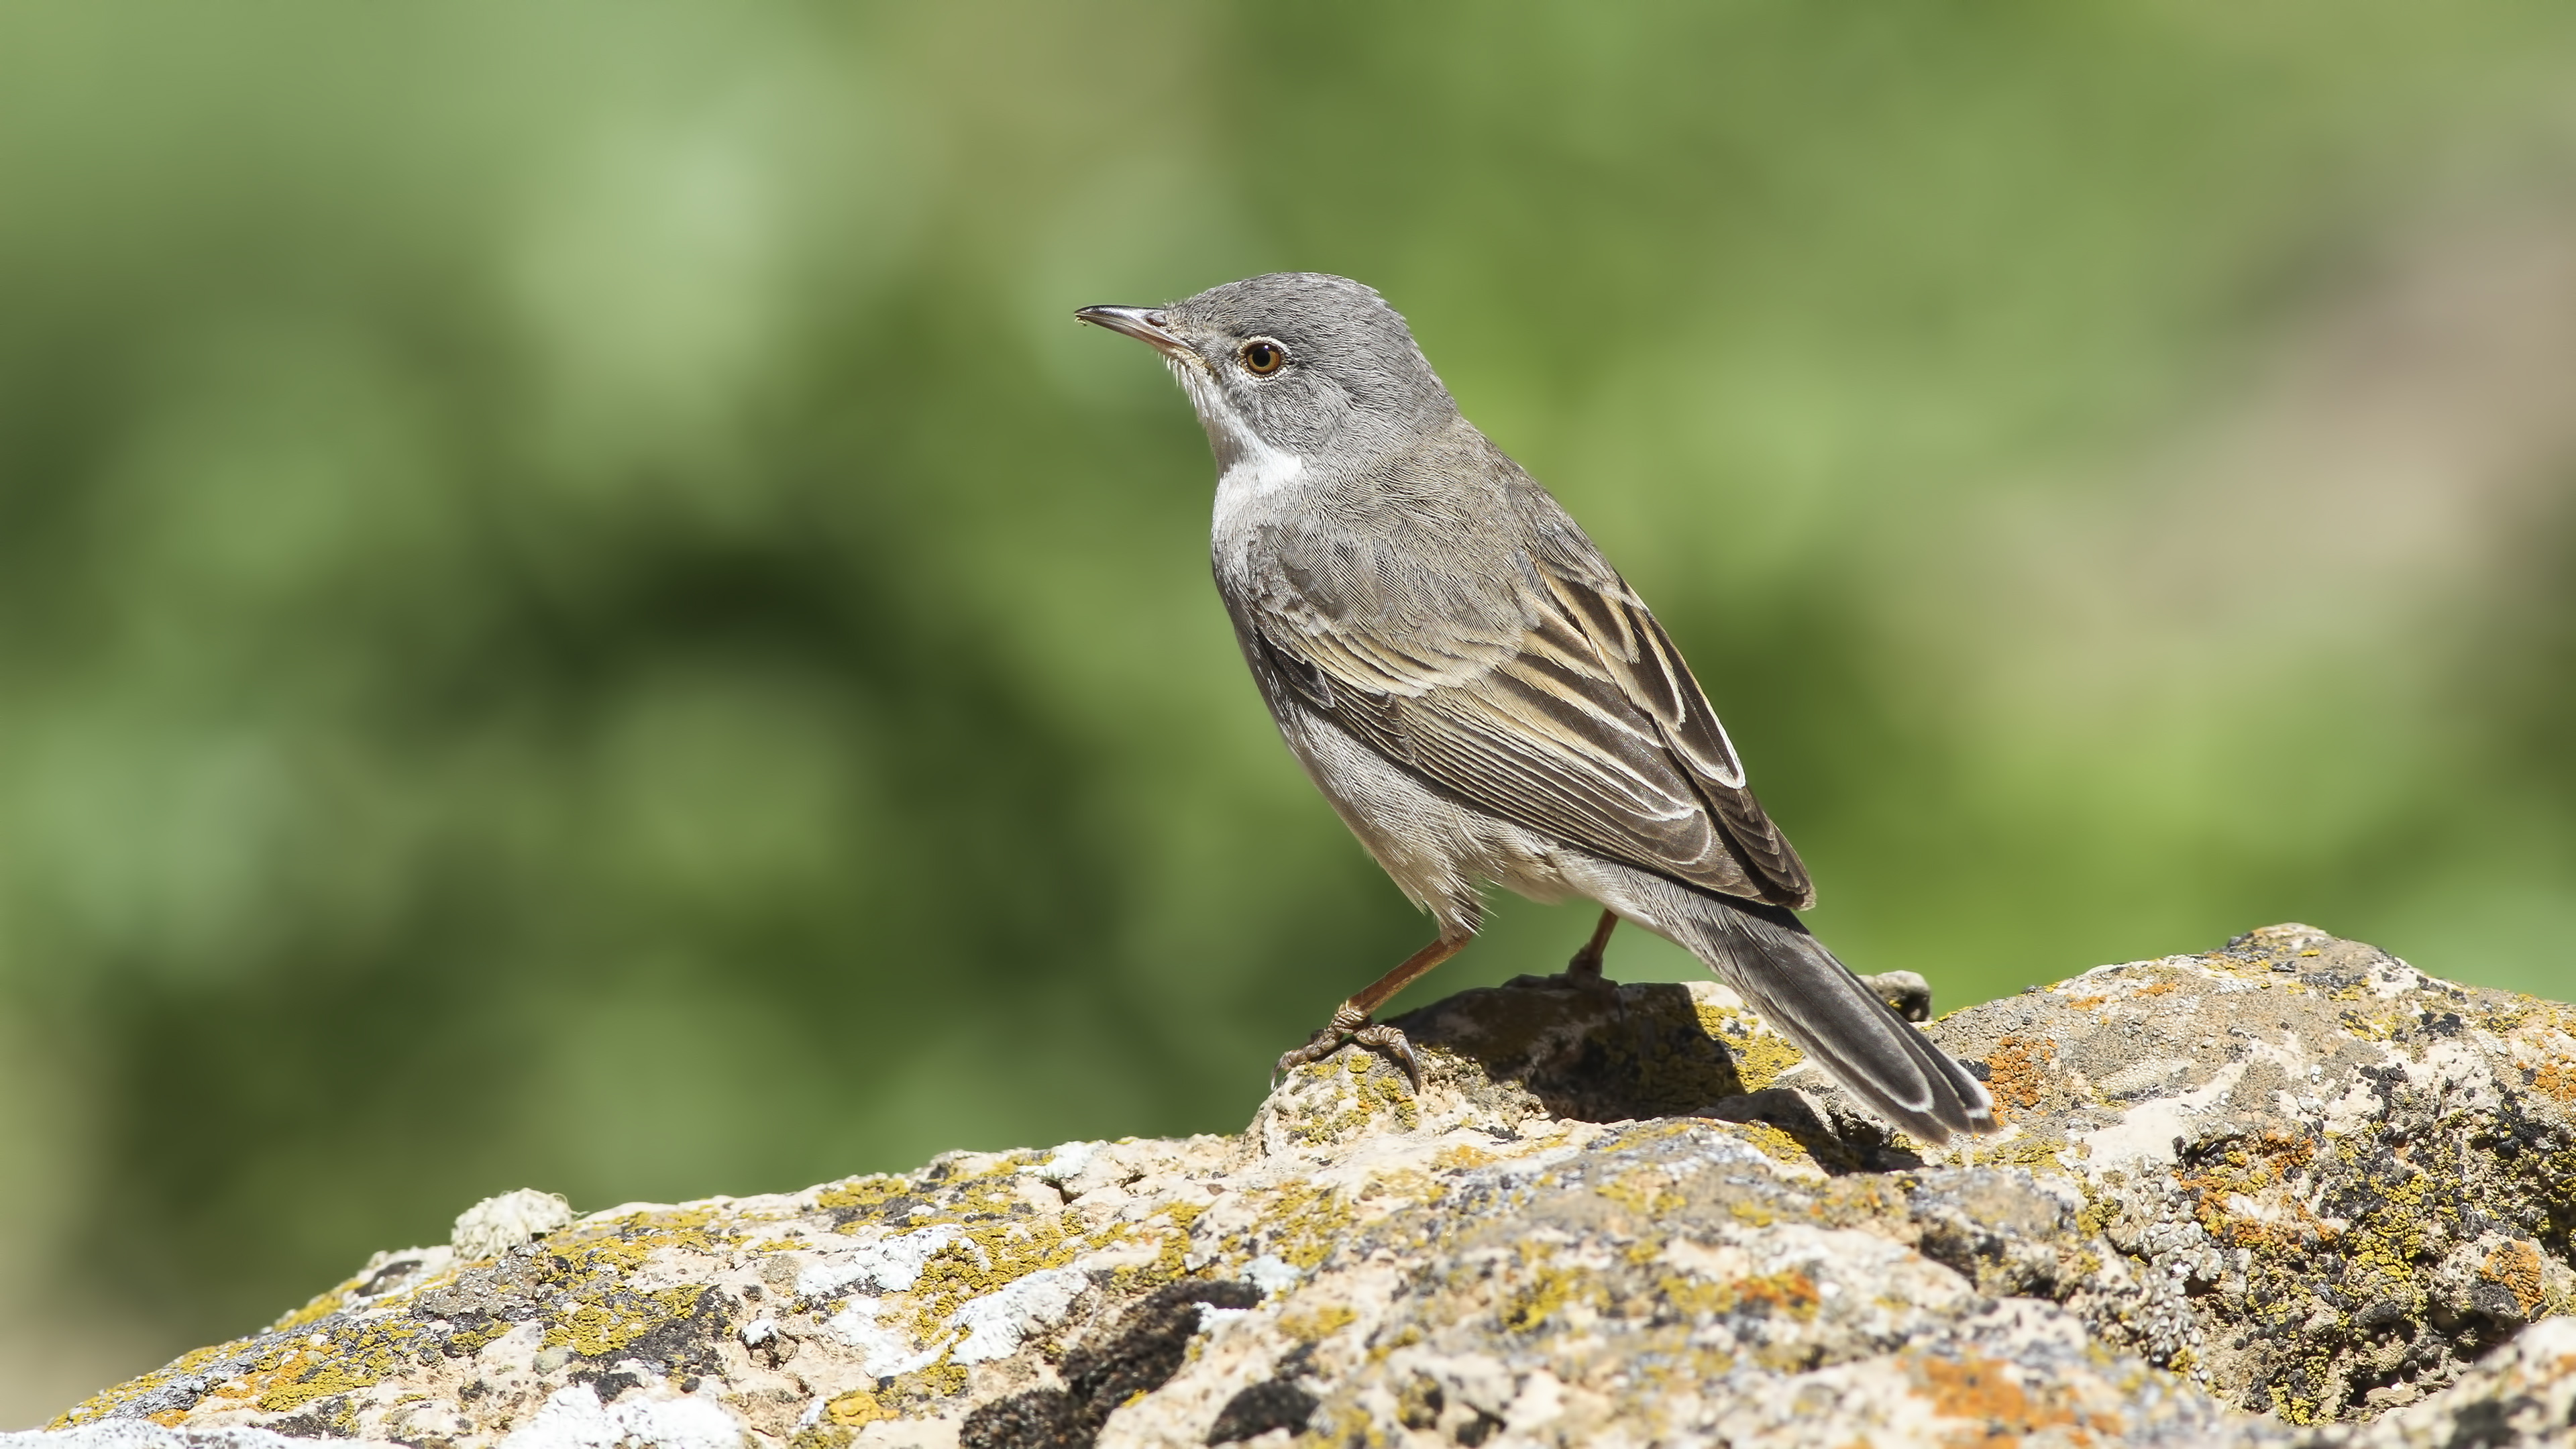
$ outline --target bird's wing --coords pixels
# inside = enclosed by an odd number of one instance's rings
[[[1813,888],[1798,856],[1752,795],[1726,733],[1675,647],[1635,593],[1605,568],[1595,580],[1532,558],[1521,583],[1523,623],[1519,629],[1469,629],[1416,619],[1399,633],[1373,620],[1296,607],[1263,609],[1247,631],[1270,667],[1306,707],[1425,781],[1481,809],[1614,860],[1730,895],[1801,908],[1813,903]]]

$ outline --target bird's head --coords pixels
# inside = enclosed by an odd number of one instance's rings
[[[1308,462],[1331,456],[1365,456],[1440,428],[1456,416],[1455,403],[1420,351],[1403,319],[1369,287],[1335,275],[1286,272],[1239,280],[1160,307],[1094,306],[1078,309],[1077,318],[1146,342],[1160,351],[1187,392],[1205,428],[1221,471],[1249,458],[1282,453]]]

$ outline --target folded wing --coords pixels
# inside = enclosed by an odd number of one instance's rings
[[[1517,631],[1408,623],[1402,643],[1367,620],[1304,609],[1267,613],[1249,631],[1275,673],[1314,711],[1427,782],[1481,809],[1622,863],[1733,896],[1804,909],[1815,896],[1801,861],[1750,791],[1731,742],[1679,653],[1639,598],[1604,564],[1597,573],[1530,560],[1520,586],[1523,620]]]

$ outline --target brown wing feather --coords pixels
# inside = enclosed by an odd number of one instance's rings
[[[1804,908],[1814,897],[1802,864],[1744,784],[1741,765],[1705,697],[1661,627],[1614,573],[1602,589],[1542,566],[1532,569],[1525,627],[1513,638],[1407,630],[1407,648],[1359,621],[1305,613],[1292,622],[1273,614],[1253,626],[1265,655],[1311,709],[1439,788],[1507,819],[1634,866],[1727,894]]]
[[[1625,611],[1644,643],[1645,660],[1639,663],[1640,688],[1630,691],[1641,702],[1671,700],[1679,706],[1675,716],[1652,710],[1676,756],[1688,769],[1696,786],[1752,869],[1768,886],[1762,898],[1800,910],[1813,906],[1816,892],[1801,860],[1781,830],[1771,821],[1746,783],[1744,770],[1721,724],[1677,648],[1641,601],[1632,598]]]

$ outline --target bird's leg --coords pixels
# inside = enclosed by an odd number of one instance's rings
[[[1414,953],[1375,982],[1340,1005],[1327,1024],[1306,1045],[1283,1054],[1275,1067],[1274,1082],[1300,1066],[1324,1059],[1348,1044],[1383,1053],[1403,1067],[1416,1094],[1421,1091],[1420,1069],[1408,1041],[1399,1029],[1370,1021],[1371,1014],[1388,999],[1462,949],[1470,937],[1462,935],[1454,938],[1444,935]]]
[[[1615,912],[1605,909],[1590,938],[1568,962],[1565,974],[1574,977],[1599,978],[1604,974],[1604,950],[1619,920]]]

